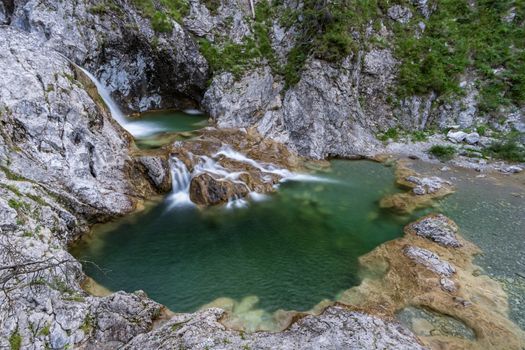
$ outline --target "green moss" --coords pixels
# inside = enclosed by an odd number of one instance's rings
[[[172,19],[180,23],[182,22],[183,17],[187,15],[189,11],[189,5],[187,0],[158,0],[158,2],[154,2],[153,0],[131,0],[134,5],[142,14],[150,19],[154,30],[158,32],[171,32],[173,28]]]
[[[22,338],[17,329],[15,332],[13,332],[9,338],[10,349],[13,350],[20,350],[21,348],[22,342]]]
[[[455,154],[456,153],[456,149],[452,146],[433,145],[429,150],[428,153],[440,159],[441,160],[448,160],[452,158]]]
[[[42,336],[48,336],[50,333],[50,326],[51,325],[47,324],[40,330],[39,335]]]

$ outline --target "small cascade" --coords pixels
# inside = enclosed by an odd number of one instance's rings
[[[279,168],[271,164],[263,164],[256,161],[247,157],[243,154],[234,150],[229,146],[225,144],[213,157],[217,157],[221,155],[236,161],[245,163],[250,165],[258,169],[264,173],[273,174],[277,175],[281,177],[281,182],[290,181],[317,182],[334,182],[334,181],[323,177],[311,175],[307,174],[295,173],[283,168]]]
[[[109,109],[112,117],[115,120],[125,129],[135,137],[145,137],[160,132],[165,131],[163,127],[147,121],[135,121],[131,122],[122,111],[111,96],[109,89],[100,82],[95,76],[85,69],[77,65],[77,66],[93,83],[96,87],[99,94]]]
[[[185,164],[180,160],[174,157],[171,161],[171,167],[173,183],[172,193],[169,195],[168,199],[171,203],[170,207],[193,204],[191,201],[189,192],[191,179],[202,174],[206,173],[211,175],[219,181],[228,181],[246,186],[249,189],[248,185],[242,181],[240,176],[247,172],[243,171],[232,171],[220,165],[218,161],[221,156],[229,158],[238,162],[246,163],[262,172],[264,181],[272,181],[270,174],[281,176],[281,182],[290,181],[317,182],[336,182],[332,180],[322,177],[305,174],[295,173],[283,168],[279,168],[274,165],[257,162],[256,160],[249,158],[243,154],[234,150],[229,145],[224,145],[220,150],[211,157],[207,156],[197,156],[190,154],[194,159],[193,171],[190,173]],[[250,192],[246,198],[234,197],[230,198],[225,208],[242,208],[247,206],[249,201],[256,202],[267,200],[268,196],[257,192]]]
[[[189,192],[190,182],[192,177],[184,162],[176,158],[172,158],[170,162],[172,179],[172,191],[167,200],[171,203],[169,207],[188,205],[193,205],[190,199]]]

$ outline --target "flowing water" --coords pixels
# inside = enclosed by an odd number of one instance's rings
[[[191,131],[201,128],[207,125],[207,117],[197,110],[173,111],[158,111],[141,113],[139,117],[129,117],[124,114],[118,105],[111,96],[109,89],[105,86],[92,74],[84,68],[79,67],[94,84],[100,96],[104,101],[108,108],[113,118],[125,129],[134,136],[138,144],[145,147],[156,146],[163,143],[161,135],[167,133]]]
[[[379,164],[365,161],[332,161],[332,172],[315,176],[295,174],[259,164],[226,147],[217,154],[249,163],[265,172],[278,174],[289,180],[281,185],[278,193],[268,196],[252,193],[249,200],[237,199],[220,208],[199,209],[191,203],[188,192],[191,175],[181,161],[172,158],[173,190],[164,200],[145,211],[96,228],[91,236],[77,244],[71,251],[77,258],[95,263],[84,263],[85,272],[110,290],[145,290],[151,297],[176,311],[192,311],[221,297],[259,302],[258,307],[269,313],[279,309],[308,310],[325,298],[336,299],[338,293],[360,282],[357,258],[382,243],[401,235],[403,225],[429,211],[442,212],[457,222],[463,236],[480,246],[484,253],[476,260],[485,272],[502,282],[509,296],[511,318],[525,330],[525,181],[523,176],[509,180],[477,177],[478,173],[453,168],[450,172],[440,172],[437,166],[415,161],[416,169],[428,175],[438,175],[451,180],[457,186],[457,192],[443,200],[434,208],[421,211],[412,217],[399,217],[380,210],[377,202],[384,194],[396,192],[392,170]],[[146,113],[137,119],[125,116],[111,98],[107,89],[88,72],[83,70],[93,81],[115,119],[135,137],[139,146],[154,147],[173,139],[161,136],[166,133],[194,130],[206,125],[206,118],[195,111]],[[238,174],[225,172],[212,157],[203,157],[194,172],[208,171],[234,180]]]
[[[240,209],[212,208],[203,210],[189,205],[174,206],[171,196],[150,210],[98,228],[89,240],[82,242],[72,250],[79,259],[91,261],[97,265],[85,264],[87,274],[110,289],[132,291],[142,288],[153,298],[175,311],[193,311],[219,297],[228,297],[236,300],[255,295],[259,300],[258,307],[270,312],[279,309],[308,310],[325,298],[334,299],[339,292],[359,283],[357,258],[383,242],[400,236],[402,227],[410,218],[400,218],[380,210],[377,202],[384,194],[395,192],[393,170],[377,163],[363,161],[332,161],[332,171],[321,175],[329,181],[288,181],[282,184],[278,193],[249,200],[249,206]],[[181,196],[188,183],[188,175],[179,170],[175,178],[174,194],[183,202],[188,200]],[[181,169],[181,163],[174,163],[174,169]]]

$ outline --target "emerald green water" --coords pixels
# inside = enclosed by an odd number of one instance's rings
[[[336,183],[289,182],[282,184],[278,192],[261,201],[251,202],[247,208],[228,209],[224,207],[201,210],[194,207],[177,207],[170,209],[168,201],[164,201],[147,211],[98,228],[88,241],[81,242],[71,250],[77,258],[94,262],[98,267],[86,262],[84,267],[87,274],[112,291],[123,290],[131,292],[142,288],[151,297],[177,312],[193,311],[219,297],[228,297],[237,300],[254,295],[259,298],[258,307],[269,312],[279,309],[296,310],[308,310],[325,298],[334,300],[339,292],[359,283],[357,258],[378,245],[401,235],[402,227],[412,218],[395,216],[379,209],[378,200],[387,193],[395,192],[393,170],[380,164],[366,161],[333,161],[331,171],[320,174]]]
[[[189,112],[168,110],[166,111],[158,111],[144,112],[138,117],[126,117],[126,128],[134,135],[137,145],[142,148],[154,148],[170,142],[176,139],[178,135],[173,134],[175,133],[188,132],[200,129],[206,126],[208,117],[203,114],[187,113]]]

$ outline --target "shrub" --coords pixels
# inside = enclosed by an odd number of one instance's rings
[[[455,154],[456,153],[456,149],[452,146],[433,145],[429,150],[428,153],[440,159],[441,160],[448,160],[452,158]]]
[[[479,135],[483,136],[487,134],[486,133],[488,129],[487,125],[480,125],[476,127],[476,131]]]
[[[21,347],[22,342],[22,338],[17,329],[16,331],[12,333],[9,339],[9,342],[11,350],[19,350]]]
[[[385,133],[381,134],[378,138],[382,141],[386,141],[390,139],[395,140],[393,141],[398,140],[399,136],[399,132],[397,128],[389,128]]]
[[[499,141],[493,143],[487,148],[486,152],[494,158],[515,162],[525,162],[525,147],[518,142],[519,134],[513,134],[509,136],[505,140]]]

